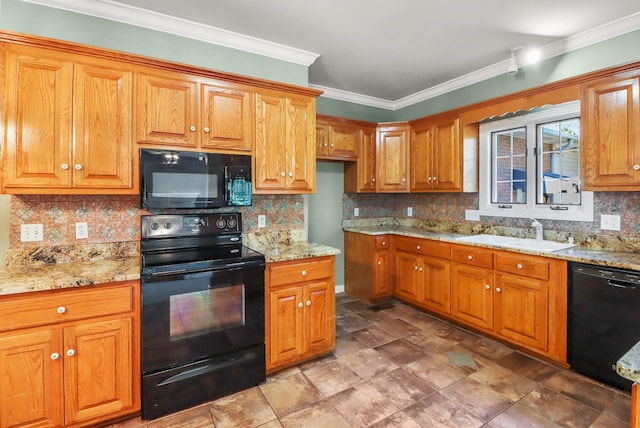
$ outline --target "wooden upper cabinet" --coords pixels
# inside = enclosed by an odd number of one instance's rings
[[[397,193],[409,191],[408,169],[409,167],[409,146],[408,148],[409,128],[408,123],[402,122],[403,123],[386,124],[382,124],[378,127],[377,132],[376,169],[376,192],[393,192]]]
[[[251,152],[253,144],[253,92],[240,87],[197,78],[177,73],[155,71],[138,73],[137,106],[138,117],[137,124],[137,142],[142,144],[200,149],[212,149]]]
[[[463,159],[461,122],[458,116],[421,121],[412,125],[410,149],[411,157],[410,169],[411,173],[411,192],[432,191],[461,191],[463,187],[463,174],[462,165]]]
[[[640,190],[640,71],[634,71],[587,82],[582,85],[581,102],[583,170],[582,170],[584,190],[608,191],[621,190]]]
[[[256,94],[256,119],[254,169],[255,193],[311,193],[315,191],[315,153],[316,145],[315,97],[289,95],[268,91]]]
[[[329,116],[317,115],[316,120],[316,155],[317,159],[335,160],[357,160],[362,137],[362,132],[361,127],[357,122],[346,119]]]
[[[133,85],[132,73],[126,64],[52,52],[43,49],[23,46],[9,46],[6,58],[6,83],[5,96],[6,125],[5,129],[6,165],[3,186],[6,193],[57,193],[75,193],[79,187],[86,193],[138,193],[133,171],[132,97]]]
[[[375,192],[376,188],[376,128],[374,123],[361,127],[361,138],[357,162],[345,162],[344,167],[344,192],[360,192],[364,193],[371,192]]]

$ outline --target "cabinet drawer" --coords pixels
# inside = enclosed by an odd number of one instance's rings
[[[539,258],[535,258],[523,256],[517,256],[509,254],[498,253],[496,256],[496,270],[539,279],[542,280],[549,280],[550,263],[549,260]]]
[[[34,292],[31,296],[27,296],[16,299],[11,298],[0,302],[0,331],[57,323],[133,311],[134,293],[133,287],[115,287],[100,289],[47,292]]]
[[[452,260],[457,262],[485,268],[493,268],[493,252],[469,246],[457,246],[452,248]]]
[[[441,258],[449,260],[451,257],[451,245],[447,243],[437,241],[414,238],[396,238],[394,242],[395,249],[402,251],[423,255],[432,257]]]
[[[333,276],[333,264],[331,259],[316,260],[310,261],[307,259],[306,261],[290,263],[276,264],[269,267],[269,282],[271,287],[309,281],[316,280]]]
[[[390,240],[388,236],[379,236],[375,238],[375,249],[378,250],[382,250],[390,248]]]

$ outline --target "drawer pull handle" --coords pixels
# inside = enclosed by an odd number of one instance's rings
[[[61,306],[57,308],[57,313],[62,314],[64,314],[66,312],[66,308],[63,306]]]
[[[421,246],[419,245],[417,245],[416,248],[417,250],[421,250]]]
[[[486,284],[485,287],[488,291],[489,290],[491,289],[491,286],[488,284]]]
[[[309,300],[307,300],[306,303],[307,306],[310,306],[311,305],[311,301]]]
[[[303,303],[301,301],[298,305],[299,308],[302,308],[303,307]]]
[[[498,286],[498,288],[496,288],[496,292],[499,293],[501,292],[501,290]]]
[[[56,360],[61,356],[57,353],[55,352],[51,354],[50,357],[51,360]]]
[[[473,256],[472,255],[468,255],[467,258],[469,260],[473,260]]]
[[[306,276],[307,275],[307,271],[305,270],[304,269],[301,273],[302,276]]]
[[[74,356],[75,354],[75,350],[73,349],[69,349],[66,351],[66,355],[70,357]]]
[[[382,241],[381,245],[384,246],[386,246],[386,241]]]
[[[523,265],[521,264],[517,264],[517,269],[522,269],[523,267]]]

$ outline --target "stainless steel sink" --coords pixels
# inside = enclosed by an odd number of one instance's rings
[[[529,239],[485,234],[481,234],[479,235],[473,235],[456,238],[456,240],[461,242],[478,243],[502,247],[508,248],[530,250],[540,252],[552,252],[574,247],[575,244],[555,242],[555,241]]]

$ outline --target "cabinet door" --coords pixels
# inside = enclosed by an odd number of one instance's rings
[[[407,179],[408,161],[408,132],[406,127],[390,127],[388,128],[383,128],[378,132],[377,151],[376,155],[377,175],[376,190],[382,192],[405,192],[409,190],[409,183]]]
[[[267,357],[267,370],[282,365],[299,357],[304,353],[303,316],[304,307],[302,287],[293,287],[269,292],[268,328],[267,332],[268,336]]]
[[[331,125],[329,129],[329,150],[332,158],[348,160],[356,160],[358,156],[358,152],[361,139],[361,133],[360,128],[356,126],[340,125]]]
[[[399,251],[395,253],[395,269],[396,291],[397,296],[408,300],[417,303],[421,302],[421,293],[420,295],[421,284],[420,280],[421,276],[420,271],[421,266],[420,261],[420,256],[409,253]]]
[[[460,119],[457,117],[438,122],[434,127],[432,146],[432,161],[433,175],[432,179],[434,189],[451,191],[462,190],[462,153]]]
[[[286,98],[258,93],[256,97],[256,125],[254,167],[255,190],[284,190],[286,186],[287,165],[286,122]]]
[[[306,285],[304,288],[304,304],[305,302],[304,320],[306,348],[307,353],[315,354],[330,351],[335,345],[335,291],[330,289],[334,286],[332,282],[322,282]]]
[[[0,336],[0,414],[0,427],[19,427],[64,426],[64,411],[62,337],[62,330],[42,330],[32,329],[27,332],[15,333]]]
[[[76,63],[74,71],[74,99],[73,103],[74,133],[73,187],[91,189],[130,189],[137,194],[137,189],[133,189],[133,145],[132,122],[133,81],[132,72],[122,68],[111,67],[110,62],[92,64]]]
[[[548,345],[548,283],[520,276],[497,274],[495,287],[495,332],[500,335],[513,341],[518,344],[541,351],[547,351]]]
[[[292,97],[287,100],[288,106],[287,127],[287,139],[288,143],[287,152],[288,159],[287,167],[286,188],[297,192],[308,193],[315,190],[316,174],[315,141],[315,99],[307,97]]]
[[[433,185],[433,175],[432,171],[433,155],[432,145],[433,135],[433,130],[431,126],[424,126],[418,129],[414,129],[412,133],[410,150],[411,156],[411,191],[427,191],[432,189]]]
[[[316,158],[329,158],[329,146],[328,139],[329,129],[329,125],[317,123],[316,126]]]
[[[373,293],[373,297],[378,298],[388,296],[392,294],[392,289],[389,272],[390,266],[390,257],[389,250],[383,250],[381,251],[376,251],[375,256]]]
[[[202,85],[203,117],[201,122],[202,132],[201,147],[214,149],[237,150],[250,152],[253,146],[253,134],[252,93],[242,90],[205,84]]]
[[[138,75],[137,88],[137,143],[196,148],[198,146],[199,106],[197,82],[184,79],[177,75],[168,74],[164,75],[150,75],[142,73]]]
[[[72,161],[72,119],[71,115],[73,66],[72,62],[56,59],[51,59],[45,50],[25,48],[11,48],[17,50],[8,53],[6,67],[5,109],[6,119],[5,131],[6,139],[5,179],[4,183],[5,191],[13,188],[64,187],[71,187],[72,171],[70,165]]]
[[[640,184],[640,78],[636,74],[617,77],[607,78],[583,85],[582,92],[582,127],[585,131],[583,137],[583,168],[584,188],[590,190],[628,190],[637,189]]]
[[[66,423],[72,423],[108,415],[133,406],[133,381],[132,320],[128,318],[91,322],[64,329],[64,342],[65,404]]]
[[[423,272],[423,279],[422,298],[421,303],[426,307],[432,310],[446,315],[450,314],[450,292],[451,288],[450,283],[450,262],[428,257],[422,258]]]
[[[489,270],[455,263],[452,265],[451,280],[451,315],[456,319],[458,319],[470,325],[488,330],[493,330],[493,273]]]

